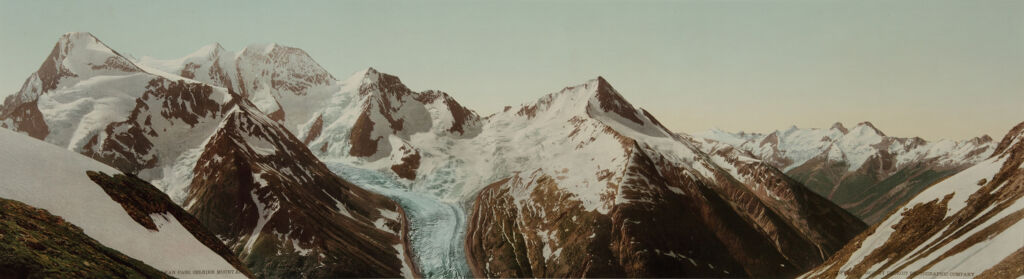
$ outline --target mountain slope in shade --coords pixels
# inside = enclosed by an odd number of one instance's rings
[[[792,276],[821,262],[865,226],[859,220],[767,165],[727,150],[724,156],[708,156],[683,137],[672,134],[647,112],[631,106],[603,77],[544,97],[517,110],[509,109],[487,118],[480,134],[457,145],[457,161],[465,161],[466,174],[455,168],[456,181],[465,182],[466,188],[452,188],[452,195],[476,197],[468,222],[466,252],[473,275],[501,277],[552,277],[575,276],[619,277],[684,276],[711,277],[752,276]],[[484,188],[473,188],[475,181],[505,175]],[[446,166],[441,163],[426,161],[427,166]]]
[[[126,278],[153,278],[169,276],[143,263],[128,257],[101,244],[83,233],[81,229],[46,211],[16,201],[0,198],[0,255],[0,273],[9,278],[111,278],[115,277]]]
[[[726,143],[751,153],[785,172],[792,177],[871,224],[878,222],[887,213],[900,204],[908,200],[928,186],[968,167],[992,154],[996,144],[987,136],[961,141],[944,140],[931,142],[918,138],[903,138],[887,136],[867,121],[848,129],[839,122],[828,129],[799,129],[795,127],[767,134],[745,133],[730,133],[716,129],[696,135],[706,140]]]
[[[187,222],[167,212],[155,212],[141,216],[151,221],[150,226],[145,226],[137,221],[126,209],[125,205],[115,200],[87,176],[86,171],[100,171],[108,173],[118,173],[114,169],[86,157],[4,129],[0,129],[0,141],[5,142],[0,148],[0,158],[18,158],[17,162],[0,165],[3,178],[0,182],[0,197],[22,202],[33,207],[44,209],[78,227],[87,235],[102,244],[162,271],[199,270],[229,271],[228,275],[242,277],[244,271],[239,271],[230,263],[233,259],[220,255],[204,244],[187,225]],[[173,203],[162,205],[174,207]]]
[[[411,277],[416,274],[406,244],[407,226],[404,211],[394,202],[383,196],[367,191],[336,176],[281,124],[275,122],[246,101],[241,101],[238,106],[230,111],[215,134],[206,143],[194,171],[195,177],[192,181],[186,201],[186,208],[223,241],[260,277]]]
[[[1016,278],[1024,275],[1024,218],[1024,157],[1024,122],[1012,129],[998,145],[991,157],[930,187],[894,211],[882,221],[860,235],[821,266],[803,276],[810,278],[859,277],[883,278],[892,274],[919,276],[976,276],[980,278]]]

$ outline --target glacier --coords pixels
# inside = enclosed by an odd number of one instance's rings
[[[397,181],[392,174],[357,167],[341,162],[324,161],[324,163],[336,174],[345,179],[368,190],[385,195],[399,203],[403,208],[410,223],[409,239],[414,260],[424,278],[471,278],[464,247],[466,212],[459,203],[445,200],[429,192],[412,190],[420,187],[409,187]]]

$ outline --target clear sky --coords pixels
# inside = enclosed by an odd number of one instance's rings
[[[117,51],[140,57],[177,58],[215,41],[235,51],[251,43],[275,42],[304,49],[339,79],[368,66],[399,76],[413,90],[439,89],[484,115],[602,75],[631,102],[648,110],[675,132],[696,132],[716,127],[732,131],[767,131],[789,127],[826,127],[839,120],[850,126],[868,120],[890,135],[959,139],[985,134],[998,138],[1024,118],[1024,1],[660,1],[458,2],[226,1],[0,1],[0,97],[14,93],[44,59],[62,33],[88,30]]]

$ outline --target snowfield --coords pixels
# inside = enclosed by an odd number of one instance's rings
[[[20,201],[35,207],[47,210],[52,214],[60,217],[81,228],[85,233],[102,244],[163,271],[224,270],[236,270],[228,262],[200,242],[172,216],[152,216],[160,231],[150,231],[132,219],[120,204],[111,199],[100,187],[87,177],[86,172],[90,170],[116,174],[121,172],[84,156],[5,129],[0,129],[0,158],[6,159],[0,166],[0,197]],[[190,278],[189,274],[173,274],[177,277]],[[239,272],[235,277],[244,278]]]

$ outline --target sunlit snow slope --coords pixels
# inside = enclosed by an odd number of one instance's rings
[[[120,203],[116,202],[86,175],[86,171],[100,171],[112,174],[119,171],[83,156],[5,129],[0,129],[0,158],[15,160],[0,164],[0,197],[20,201],[37,208],[45,209],[79,227],[88,235],[101,243],[158,269],[166,271],[199,270],[237,270],[223,258],[201,243],[171,215],[158,215],[150,216],[159,229],[155,231],[149,230],[131,218]],[[176,277],[192,277],[186,274],[175,274]],[[240,273],[236,274],[229,276],[244,277]]]

